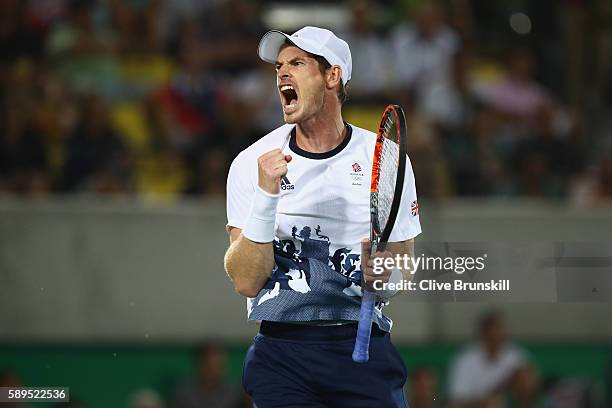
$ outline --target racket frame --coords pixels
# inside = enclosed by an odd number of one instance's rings
[[[373,161],[370,197],[370,239],[371,243],[370,256],[379,251],[384,251],[397,217],[403,189],[407,156],[406,138],[407,132],[405,115],[400,105],[388,105],[382,116],[377,135]],[[379,225],[378,216],[378,206],[380,174],[380,164],[385,138],[384,133],[389,130],[385,128],[390,114],[394,115],[395,121],[399,135],[398,146],[398,169],[393,198],[388,220],[383,228]],[[376,294],[366,289],[365,282],[362,282],[362,300],[358,328],[354,350],[352,356],[353,361],[357,363],[366,363],[369,359],[369,347],[374,309],[376,300]]]
[[[399,105],[389,105],[383,113],[377,136],[373,162],[371,186],[370,199],[370,238],[372,243],[371,256],[379,250],[383,250],[392,232],[399,209],[404,184],[407,149],[405,140],[406,136],[406,121],[404,113],[402,109]],[[387,122],[387,114],[394,114],[399,134],[398,146],[399,144],[398,170],[392,204],[387,222],[383,228],[379,225],[378,216],[378,197],[379,191],[378,187],[380,180],[380,162],[385,138],[384,134],[387,129],[384,127]]]

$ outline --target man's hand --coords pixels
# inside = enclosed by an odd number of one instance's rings
[[[287,174],[288,169],[287,165],[293,158],[289,155],[285,155],[277,148],[264,154],[258,158],[258,184],[261,189],[270,194],[278,194],[280,190],[280,179]]]
[[[373,286],[375,281],[379,281],[383,283],[387,283],[391,275],[391,271],[383,268],[382,273],[375,273],[373,269],[374,267],[374,259],[392,257],[392,253],[388,251],[377,252],[370,256],[371,248],[371,241],[367,239],[363,239],[361,247],[362,248],[361,261],[361,267],[363,280],[366,290],[375,291]],[[382,261],[379,261],[381,266],[382,268]],[[377,284],[380,290],[380,284]]]

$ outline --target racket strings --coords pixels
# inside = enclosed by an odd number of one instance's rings
[[[383,134],[384,138],[380,160],[380,175],[378,189],[378,221],[380,226],[383,227],[387,224],[390,214],[394,196],[399,160],[398,128],[393,120],[387,120],[384,125],[384,130]]]

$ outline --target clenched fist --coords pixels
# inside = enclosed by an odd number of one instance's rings
[[[280,149],[277,148],[266,153],[259,157],[258,162],[258,184],[261,189],[270,194],[278,194],[280,190],[280,179],[287,174],[288,169],[287,165],[292,159],[292,156],[283,154]]]

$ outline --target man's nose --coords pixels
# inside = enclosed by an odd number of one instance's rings
[[[288,78],[290,75],[289,68],[285,66],[281,66],[278,70],[277,74],[280,79],[284,78]]]

